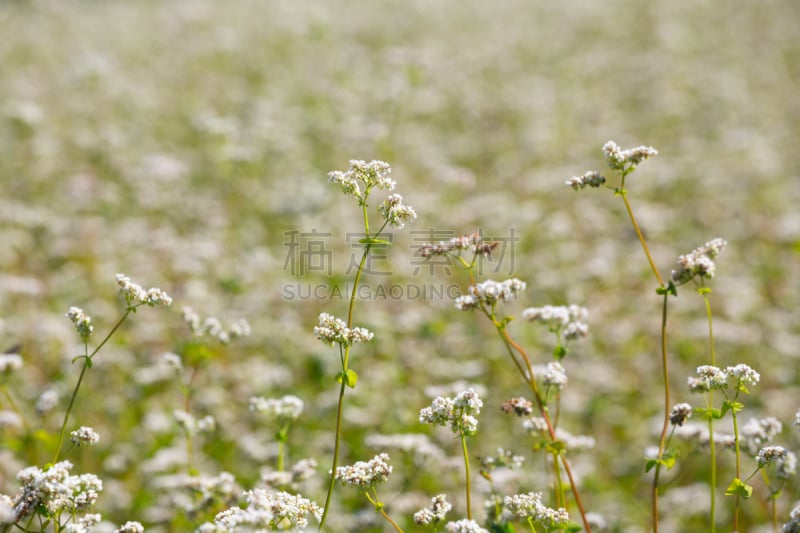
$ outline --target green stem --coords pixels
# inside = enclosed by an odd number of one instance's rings
[[[664,453],[667,433],[669,427],[670,409],[670,392],[666,343],[668,300],[669,295],[666,291],[663,295],[661,330],[661,341],[662,371],[664,383],[664,418],[659,443],[658,459],[662,459]],[[658,522],[659,518],[658,501],[658,489],[661,467],[661,462],[656,464],[652,490],[652,523],[654,533],[658,533]]]
[[[374,498],[370,496],[369,492],[367,491],[364,493],[366,497],[375,508],[377,512],[381,514],[383,518],[389,522],[398,533],[404,533],[401,527],[385,512],[383,504],[378,500],[376,488],[372,487],[371,489],[374,493]]]
[[[511,338],[506,328],[502,323],[495,321],[495,325],[510,356],[533,393],[540,414],[545,421],[550,439],[554,442],[557,440],[554,427],[551,420],[548,409],[539,391],[529,357],[523,348]],[[584,527],[587,533],[591,533],[591,527],[586,516],[585,510],[569,463],[564,452],[559,457],[569,480],[572,493],[581,516]],[[527,369],[527,377],[525,370],[514,355],[515,350],[521,356]]]
[[[338,463],[341,433],[343,405],[346,387],[346,381],[343,376],[338,399],[334,449],[330,477],[323,512],[318,529],[321,531],[323,527],[329,511],[332,494],[335,483],[335,474]],[[356,299],[358,284],[368,256],[371,245],[367,244],[359,264],[351,293],[347,317],[347,328],[352,327],[352,321],[354,305]],[[350,346],[346,346],[342,360],[342,371],[347,373],[348,367]],[[366,214],[366,205],[364,208],[365,226],[369,236]]]
[[[717,465],[713,426],[713,417],[708,418],[709,441],[711,466],[710,479],[710,517],[709,521],[710,533],[715,533],[716,529],[716,498],[717,476]],[[712,312],[709,300],[705,292],[701,292],[705,305],[708,321],[708,332],[709,338],[711,366],[716,366],[715,342],[714,341]],[[709,407],[713,407],[713,390],[709,390],[708,397]]]
[[[466,481],[465,486],[467,514],[467,519],[472,520],[471,505],[471,484],[470,477],[471,479],[469,460],[466,441],[466,437],[461,429],[461,441],[464,460]]]
[[[627,194],[624,189],[620,189],[620,195],[622,198],[631,221],[642,246],[652,271],[661,287],[665,287],[664,282],[655,264],[640,228],[636,220],[629,202],[627,198]]]
[[[733,424],[735,448],[736,478],[741,480],[741,462],[740,441],[738,427],[738,420],[735,408],[731,409]],[[734,514],[733,531],[738,531],[739,513],[740,509],[741,499],[739,492],[737,490]],[[738,396],[738,391],[734,400],[734,404]]]

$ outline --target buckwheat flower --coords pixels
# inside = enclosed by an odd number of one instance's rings
[[[713,259],[717,257],[728,243],[724,239],[716,238],[697,248],[688,254],[679,256],[677,263],[679,268],[672,271],[672,277],[673,281],[680,284],[688,282],[696,277],[709,279],[714,276],[716,267]]]
[[[769,442],[782,431],[782,424],[776,417],[767,417],[762,419],[750,419],[740,428],[740,443],[743,449],[750,455],[756,455],[759,449]]]
[[[546,507],[542,502],[542,493],[530,493],[513,495],[504,498],[504,505],[512,513],[521,518],[529,518],[539,522],[547,528],[566,524],[569,520],[569,516],[566,510],[562,508],[556,510]]]
[[[288,395],[278,399],[266,399],[262,397],[251,397],[249,401],[249,410],[252,412],[262,412],[274,416],[280,420],[287,421],[292,421],[297,419],[303,411],[304,405],[303,401],[295,395]]]
[[[116,533],[144,533],[144,527],[140,522],[136,521],[128,521],[120,527],[113,532]]]
[[[608,528],[608,525],[603,515],[599,513],[593,512],[587,512],[585,516],[587,521],[593,530],[604,530]]]
[[[449,533],[489,533],[489,531],[483,528],[476,522],[472,520],[463,519],[455,522],[450,522],[445,525],[445,530]]]
[[[386,221],[399,229],[403,228],[406,222],[416,219],[417,215],[413,207],[402,204],[402,196],[398,194],[391,194],[379,207],[379,211]]]
[[[738,364],[736,365],[727,367],[725,371],[729,378],[733,378],[737,381],[737,385],[746,387],[756,385],[760,380],[760,374],[749,366],[745,364]]]
[[[65,533],[89,533],[94,525],[98,524],[102,519],[100,514],[92,513],[94,514],[87,514],[81,517],[75,522],[67,524],[62,531]]]
[[[269,509],[273,516],[273,524],[277,526],[282,523],[290,524],[294,527],[299,529],[308,527],[308,515],[313,516],[318,522],[321,518],[321,510],[317,504],[301,496],[283,492],[271,493],[261,489],[253,489],[248,497],[253,507],[265,509]]]
[[[359,184],[351,174],[339,171],[333,171],[328,173],[328,182],[337,184],[341,186],[342,190],[345,194],[352,195],[360,199],[361,197],[361,192]]]
[[[340,185],[344,193],[350,195],[355,196],[361,203],[364,200],[359,183],[364,185],[365,189],[365,193],[370,189],[374,187],[385,190],[394,190],[396,182],[390,178],[391,168],[389,164],[384,162],[375,160],[368,162],[360,160],[349,160],[350,167],[347,172],[333,171],[328,174],[328,178],[329,182]]]
[[[446,500],[446,494],[440,494],[431,498],[431,507],[427,507],[422,509],[413,515],[414,522],[419,525],[435,524],[445,519],[447,513],[452,509],[452,505]]]
[[[100,479],[93,474],[69,475],[73,465],[68,461],[60,461],[46,470],[42,470],[34,466],[28,467],[22,470],[16,476],[22,485],[15,509],[18,521],[25,519],[38,509],[43,508],[52,516],[64,511],[71,513],[78,512],[84,512],[94,505],[103,487]]]
[[[149,288],[146,293],[146,297],[144,301],[147,305],[152,307],[157,306],[170,306],[173,301],[171,297],[164,291],[158,288]]]
[[[195,418],[192,414],[182,410],[173,410],[173,416],[179,427],[189,436],[193,436],[200,433],[206,433],[214,431],[216,427],[216,423],[213,417],[209,415],[207,415],[200,419]]]
[[[716,367],[709,365],[702,365],[697,368],[698,378],[688,377],[688,384],[691,392],[706,392],[715,389],[722,389],[727,387],[727,382],[728,376],[726,372]]]
[[[501,407],[502,411],[506,413],[512,413],[512,412],[518,416],[530,416],[533,412],[533,403],[523,397],[513,398],[503,403]]]
[[[191,307],[185,306],[182,309],[182,315],[183,321],[187,323],[190,327],[192,331],[197,334],[202,333],[201,328],[201,318]]]
[[[319,316],[319,326],[314,328],[314,332],[315,336],[328,346],[333,347],[336,343],[344,347],[360,342],[366,342],[372,339],[374,334],[362,327],[348,328],[343,320],[337,318],[327,313],[321,313]]]
[[[12,371],[20,369],[23,365],[23,361],[21,355],[14,353],[6,353],[4,354],[0,354],[0,373],[11,373]]]
[[[454,305],[456,309],[464,311],[474,309],[479,307],[480,301],[476,298],[470,295],[464,295],[456,298]]]
[[[542,375],[542,382],[546,386],[552,387],[558,390],[562,390],[568,384],[568,379],[565,368],[559,362],[549,362],[546,366],[546,368]]]
[[[180,372],[183,368],[182,360],[180,355],[171,352],[167,352],[162,355],[162,362],[167,365],[173,367],[176,371]]]
[[[788,450],[786,455],[782,460],[777,463],[777,476],[781,479],[789,479],[797,474],[797,458],[796,454]]]
[[[610,168],[614,170],[623,170],[625,162],[625,158],[620,147],[613,141],[609,140],[602,148],[604,156]]]
[[[393,469],[389,464],[389,455],[384,453],[375,456],[368,462],[359,461],[352,465],[336,468],[335,479],[339,481],[344,485],[356,487],[374,487],[376,484],[386,482]]]
[[[524,462],[525,458],[522,456],[514,454],[512,451],[501,448],[497,448],[497,456],[481,458],[481,464],[485,470],[491,471],[500,468],[505,468],[513,470],[517,470],[521,468]]]
[[[271,493],[259,488],[245,493],[245,498],[248,504],[246,508],[233,507],[217,514],[214,520],[215,524],[203,525],[199,531],[209,532],[226,531],[262,531],[290,528],[303,529],[308,526],[308,517],[312,515],[318,522],[321,518],[321,510],[317,504],[298,495],[294,495],[284,492]]]
[[[800,533],[800,505],[798,505],[790,512],[790,522],[784,524],[783,529],[783,533]]]
[[[659,154],[657,150],[651,147],[645,146],[640,146],[633,148],[627,149],[622,152],[623,156],[627,162],[633,165],[637,165],[642,161]]]
[[[419,417],[420,422],[446,427],[450,427],[451,431],[469,436],[476,434],[478,422],[475,416],[480,413],[483,403],[477,393],[471,388],[458,394],[455,398],[443,397],[436,397],[430,406],[421,409]]]
[[[138,284],[132,281],[129,277],[122,274],[117,274],[116,279],[117,283],[120,288],[120,292],[124,295],[128,305],[145,301],[147,298],[147,292]]]
[[[674,405],[671,411],[670,418],[670,423],[674,426],[682,426],[686,420],[692,416],[692,406],[687,403],[679,403]]]
[[[756,458],[757,463],[760,468],[774,464],[786,457],[788,452],[783,446],[767,446],[758,451]]]
[[[14,501],[10,496],[0,493],[0,525],[7,524],[11,524],[16,521],[16,517]]]
[[[35,409],[41,417],[51,411],[58,403],[59,396],[56,390],[51,388],[44,391],[39,397],[36,403]]]
[[[249,323],[246,319],[240,319],[235,322],[229,326],[228,333],[231,340],[243,337],[247,337],[251,335],[251,327]]]
[[[83,426],[76,430],[75,430],[70,433],[72,442],[78,446],[85,445],[91,446],[99,442],[99,436],[91,427]]]
[[[17,413],[10,410],[0,409],[0,431],[1,431],[7,428],[18,428],[23,426],[23,420],[21,416]]]
[[[795,419],[793,423],[796,427],[800,428],[800,410],[798,410],[795,415]]]
[[[165,292],[158,288],[151,288],[147,290],[123,274],[116,274],[116,282],[120,289],[120,293],[124,295],[127,305],[131,306],[139,304],[145,304],[151,307],[160,306],[170,306],[172,303],[172,298]]]
[[[85,314],[81,308],[72,306],[65,316],[71,320],[76,330],[84,342],[87,342],[93,331],[93,327],[91,323],[91,317]]]
[[[566,184],[570,186],[575,190],[583,189],[587,186],[598,188],[602,186],[607,180],[597,171],[588,171],[581,177],[576,176],[565,182]]]

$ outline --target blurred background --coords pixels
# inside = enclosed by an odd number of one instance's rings
[[[176,299],[172,310],[142,309],[100,354],[83,387],[70,424],[93,426],[102,437],[98,447],[69,452],[77,473],[96,472],[106,483],[98,508],[110,522],[141,520],[151,531],[192,530],[224,506],[177,499],[169,477],[186,470],[185,443],[170,414],[185,404],[179,385],[160,361],[165,351],[187,356],[198,343],[180,317],[182,305],[226,323],[248,319],[253,335],[228,346],[210,343],[192,367],[192,413],[215,416],[217,430],[202,438],[196,468],[209,477],[228,470],[243,490],[259,485],[259,468],[275,466],[274,424],[247,412],[248,397],[296,394],[307,409],[290,434],[290,463],[310,456],[319,460],[318,475],[301,486],[303,494],[322,504],[335,418],[337,353],[313,338],[319,312],[345,316],[355,248],[352,234],[364,230],[357,204],[326,181],[329,170],[347,170],[349,159],[389,161],[401,195],[420,215],[394,239],[364,283],[373,290],[397,284],[396,298],[369,293],[356,305],[355,322],[377,333],[372,343],[355,346],[351,364],[361,377],[346,403],[344,464],[390,451],[396,472],[381,494],[389,512],[403,524],[436,493],[445,492],[464,516],[457,440],[417,423],[418,410],[458,381],[484,388],[486,405],[471,451],[484,458],[503,446],[528,458],[525,469],[495,483],[502,493],[549,489],[542,456],[528,448],[520,422],[499,412],[501,402],[526,391],[490,325],[478,315],[456,311],[447,296],[412,297],[409,287],[467,287],[467,276],[456,268],[426,268],[413,253],[422,241],[475,232],[507,240],[506,253],[484,270],[488,278],[520,277],[529,289],[505,311],[518,317],[526,306],[578,304],[590,309],[590,338],[573,345],[564,363],[571,380],[563,395],[560,426],[596,438],[596,447],[572,458],[588,509],[603,514],[611,531],[642,531],[648,519],[650,482],[642,462],[646,446],[656,445],[663,410],[658,341],[661,308],[654,280],[620,200],[607,190],[572,191],[563,182],[590,169],[605,170],[600,147],[611,138],[624,148],[644,144],[659,150],[626,181],[629,197],[663,276],[668,276],[678,257],[716,236],[729,240],[710,287],[719,365],[749,363],[763,376],[741,417],[777,416],[785,427],[777,442],[796,450],[799,439],[791,423],[797,410],[800,282],[800,2],[775,0],[728,5],[707,1],[641,2],[422,1],[66,1],[0,2],[0,349],[18,346],[25,367],[1,379],[25,422],[0,424],[0,491],[14,495],[18,469],[46,462],[80,367],[70,361],[83,350],[64,312],[74,304],[92,315],[97,336],[111,328],[124,309],[113,279],[119,271],[145,286],[160,286]],[[674,401],[693,401],[684,384],[697,365],[710,361],[703,300],[687,286],[671,304],[669,345]],[[665,530],[697,531],[706,521],[706,452],[685,446],[679,465],[666,476]],[[386,529],[356,490],[338,489],[329,523],[335,531],[380,531]],[[543,327],[518,321],[509,327],[539,365],[550,360],[555,338]],[[748,532],[769,521],[762,485],[743,512]],[[36,413],[37,398],[51,389],[60,401],[50,413]],[[429,449],[404,449],[399,434],[424,434]],[[778,504],[784,519],[799,493],[793,479]],[[721,457],[723,486],[731,479],[732,453]],[[303,269],[301,251],[323,250]],[[307,288],[341,286],[343,295]],[[490,486],[479,478],[474,491],[487,494]]]

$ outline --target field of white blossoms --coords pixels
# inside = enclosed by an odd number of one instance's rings
[[[0,532],[221,532],[307,529],[337,532],[420,531],[800,532],[800,480],[795,473],[800,429],[800,2],[775,0],[729,5],[712,2],[400,0],[375,1],[7,0],[0,10]]]

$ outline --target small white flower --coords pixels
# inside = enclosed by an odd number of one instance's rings
[[[100,437],[91,427],[83,426],[76,430],[71,432],[71,441],[78,446],[85,445],[93,445],[99,442]]]

